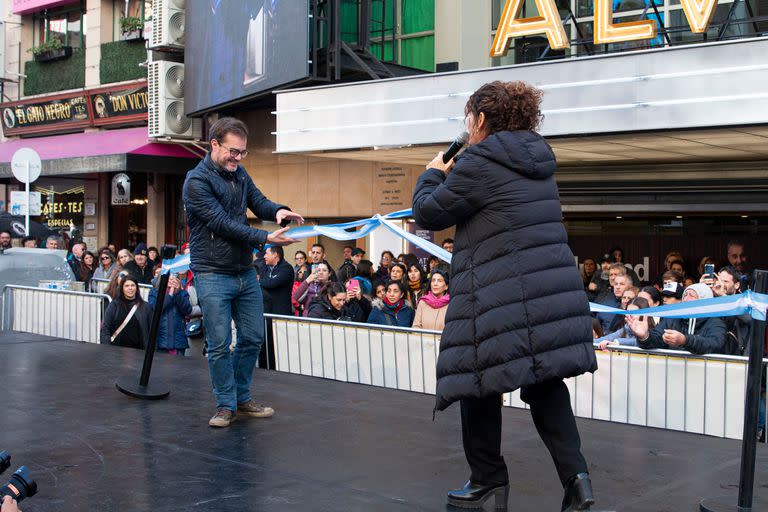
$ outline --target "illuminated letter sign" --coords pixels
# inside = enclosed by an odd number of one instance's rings
[[[706,31],[711,21],[717,5],[717,0],[680,0],[687,19],[691,28],[693,33],[702,33]]]
[[[556,7],[553,0],[535,0],[540,16],[522,19],[518,18],[522,9],[524,0],[507,0],[496,34],[491,51],[492,58],[506,55],[510,39],[522,36],[545,33],[549,42],[550,47],[554,49],[565,49],[569,47],[569,42],[562,24]]]
[[[558,12],[553,0],[535,0],[540,16],[522,19],[518,18],[522,9],[524,0],[507,0],[493,43],[490,55],[495,58],[506,55],[511,39],[522,36],[545,33],[552,49],[565,49],[569,47],[569,42],[559,18]],[[644,20],[613,24],[613,14],[612,0],[594,0],[594,44],[603,44],[656,38],[657,32],[657,23],[653,20]],[[717,5],[717,0],[680,0],[687,19],[693,33],[702,33],[707,31]]]
[[[652,20],[648,20],[628,22],[613,24],[613,13],[612,0],[595,0],[594,15],[594,44],[603,44],[655,38],[657,27],[656,22]]]

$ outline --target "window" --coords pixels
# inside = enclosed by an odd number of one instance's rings
[[[114,29],[113,40],[119,40],[121,35],[120,20],[125,17],[138,18],[145,21],[152,18],[152,0],[113,0],[113,9]]]
[[[372,0],[370,7],[370,52],[381,60],[428,71],[434,71],[435,64],[434,35],[435,13],[435,0]],[[346,0],[341,2],[341,38],[348,43],[357,42],[359,7],[358,0]]]
[[[86,15],[80,8],[75,9],[52,11],[46,11],[35,16],[36,21],[35,26],[38,33],[36,39],[39,45],[47,41],[58,40],[65,46],[70,46],[74,48],[85,48],[85,35],[87,30]]]

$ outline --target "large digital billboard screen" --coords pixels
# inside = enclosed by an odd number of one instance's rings
[[[188,115],[204,112],[245,98],[263,93],[307,77],[309,73],[308,0],[192,0],[187,2],[185,49],[185,110]]]

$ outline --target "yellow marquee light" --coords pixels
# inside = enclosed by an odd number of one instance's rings
[[[693,33],[701,33],[706,32],[712,19],[717,4],[717,0],[681,0],[681,4]]]
[[[542,33],[546,34],[551,49],[565,49],[569,47],[569,42],[561,22],[558,11],[553,0],[535,0],[540,16],[525,18],[518,18],[522,9],[524,0],[507,0],[491,50],[491,57],[498,57],[506,55],[510,44],[510,40],[518,37]]]
[[[657,25],[655,21],[651,20],[645,20],[613,24],[613,11],[612,0],[595,0],[594,13],[594,40],[595,44],[604,44],[655,38],[657,30]]]
[[[490,53],[491,57],[499,57],[507,54],[511,38],[544,33],[547,37],[551,48],[561,50],[569,47],[569,42],[561,22],[558,11],[553,0],[535,0],[540,16],[525,18],[519,18],[525,0],[507,0]],[[653,19],[613,24],[613,15],[612,0],[594,0],[594,44],[604,44],[656,38],[657,33],[657,23]],[[680,0],[692,32],[697,33],[705,33],[710,24],[718,2],[717,0]]]

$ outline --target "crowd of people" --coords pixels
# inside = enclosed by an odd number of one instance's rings
[[[148,339],[151,319],[158,297],[159,276],[162,266],[159,249],[140,243],[131,251],[125,248],[118,250],[113,243],[93,251],[89,250],[86,243],[80,239],[69,240],[57,235],[52,235],[41,241],[29,236],[21,240],[24,248],[42,248],[67,251],[67,262],[75,280],[83,283],[84,290],[90,292],[102,291],[112,299],[104,313],[100,337],[102,343],[141,349],[145,347]],[[157,351],[183,355],[189,347],[188,337],[189,325],[203,315],[197,299],[192,272],[184,272],[169,277],[157,338]],[[5,231],[0,233],[0,249],[5,250],[13,247],[11,234]],[[150,285],[151,289],[146,300],[140,294],[140,285]],[[181,249],[181,253],[189,253],[186,243]],[[98,281],[105,283],[102,287],[97,286]]]
[[[749,315],[707,318],[671,319],[640,314],[641,310],[657,306],[739,294],[749,287],[749,270],[744,242],[732,241],[727,244],[726,263],[718,264],[718,259],[711,256],[701,257],[692,273],[679,251],[672,251],[666,255],[664,270],[652,283],[642,283],[630,267],[623,262],[623,251],[618,247],[601,257],[599,270],[595,259],[585,259],[582,268],[582,278],[586,292],[592,302],[629,311],[638,310],[637,314],[622,315],[597,312],[593,321],[593,334],[596,345],[603,349],[610,345],[635,346],[646,349],[657,348],[683,350],[696,354],[748,355],[751,338],[751,319]]]
[[[291,315],[322,319],[441,331],[445,324],[445,316],[450,298],[449,291],[450,273],[447,264],[434,257],[427,259],[426,269],[414,254],[401,254],[397,257],[390,251],[382,252],[377,268],[371,260],[365,259],[366,251],[358,247],[346,246],[343,250],[343,264],[335,270],[327,260],[325,247],[320,242],[311,246],[309,254],[297,250],[294,255],[294,266],[286,262],[283,247],[269,247],[257,261],[256,266],[263,294],[266,313]],[[453,239],[445,239],[441,245],[450,253],[453,248]]]
[[[255,265],[263,295],[266,313],[441,331],[450,299],[450,266],[436,257],[430,257],[425,268],[415,255],[383,251],[377,265],[365,258],[366,250],[346,245],[343,250],[343,264],[335,270],[327,260],[325,246],[316,242],[308,252],[295,251],[293,265],[286,261],[282,246],[270,247],[257,257]],[[679,251],[670,251],[665,258],[663,271],[649,283],[642,283],[631,266],[625,263],[622,248],[614,248],[600,258],[585,258],[580,268],[585,291],[591,302],[628,310],[639,310],[662,305],[737,294],[748,288],[749,267],[744,242],[731,241],[721,264],[717,257],[707,256],[697,259],[694,269]],[[133,251],[116,248],[112,243],[91,252],[82,240],[70,240],[68,248],[61,237],[51,236],[41,242],[29,236],[22,241],[24,246],[68,250],[67,260],[76,280],[83,282],[86,290],[97,292],[97,280],[108,281],[105,292],[112,299],[102,326],[102,342],[143,349],[148,333],[149,317],[155,305],[161,265],[159,249],[139,243]],[[602,349],[615,345],[686,350],[696,354],[713,353],[747,356],[751,339],[751,320],[748,315],[701,319],[668,319],[639,314],[625,315],[594,313],[593,325],[595,344]],[[169,279],[158,342],[158,350],[182,354],[188,347],[186,326],[203,315],[197,300],[193,272],[184,272]],[[10,232],[0,232],[0,250],[12,247]],[[152,285],[148,302],[143,302],[138,285]],[[453,239],[442,241],[443,249],[453,252]],[[185,244],[180,252],[190,252]]]

